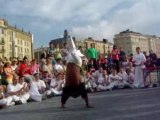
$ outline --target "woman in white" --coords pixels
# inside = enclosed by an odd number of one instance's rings
[[[135,76],[134,85],[136,88],[140,88],[144,87],[144,81],[143,70],[145,67],[144,63],[146,62],[146,58],[142,52],[141,54],[140,47],[137,47],[136,50],[137,53],[133,56],[133,60],[135,67]]]

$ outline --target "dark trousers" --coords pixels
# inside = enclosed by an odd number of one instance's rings
[[[113,62],[114,66],[117,71],[118,73],[119,71],[119,66],[120,68],[119,64],[119,60],[113,60]]]
[[[87,96],[87,91],[85,87],[85,84],[83,83],[79,84],[81,85],[75,86],[65,86],[63,89],[62,95],[61,98],[61,103],[64,104],[65,104],[69,97],[74,97],[75,98],[79,96],[80,96],[84,99],[89,96]]]

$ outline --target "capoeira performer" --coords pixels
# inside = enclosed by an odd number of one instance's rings
[[[70,96],[75,98],[79,96],[81,96],[84,100],[86,104],[87,109],[88,108],[92,107],[89,104],[89,102],[86,87],[85,89],[85,85],[82,81],[81,71],[82,61],[81,57],[85,56],[78,50],[77,51],[74,43],[72,37],[68,37],[70,38],[67,41],[67,43],[69,50],[70,53],[67,59],[68,59],[67,62],[66,74],[65,83],[62,93],[61,100],[61,107],[64,108],[65,108],[65,104],[68,99]]]
[[[135,68],[135,76],[134,85],[136,88],[140,88],[144,87],[144,81],[143,70],[145,67],[144,63],[146,62],[146,58],[143,53],[141,53],[140,47],[137,47],[136,50],[137,53],[133,56],[133,61]]]

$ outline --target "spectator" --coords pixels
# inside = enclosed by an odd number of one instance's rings
[[[94,68],[98,69],[97,68],[97,62],[96,64],[97,56],[97,51],[94,46],[94,44],[91,44],[91,49],[90,47],[87,51],[87,54],[89,58],[90,61],[92,59],[93,60]]]
[[[136,47],[136,53],[133,57],[133,60],[135,68],[135,78],[134,85],[136,88],[140,88],[144,87],[144,83],[143,70],[145,67],[146,58],[145,57],[143,53],[141,52],[140,47]]]
[[[125,51],[120,47],[119,52],[119,60],[122,61],[123,61],[123,60],[126,55]]]
[[[4,87],[0,85],[0,109],[4,108],[8,106],[14,105],[15,103],[11,101],[13,101],[12,97],[8,96],[9,97],[5,96],[5,92]]]
[[[114,45],[112,50],[111,55],[113,63],[114,64],[117,71],[118,73],[119,71],[119,52],[116,45]]]
[[[14,102],[15,102],[16,105],[20,104],[27,103],[27,101],[29,98],[30,97],[28,93],[26,93],[28,89],[28,87],[26,83],[22,85],[22,84],[19,83],[19,77],[18,76],[14,76],[13,79],[13,83],[12,83],[7,86],[8,94],[12,97]]]
[[[121,87],[122,83],[122,78],[118,75],[116,70],[114,69],[113,69],[111,74],[110,74],[108,79],[109,83],[109,85],[105,88],[108,90],[112,90],[114,88]]]
[[[34,58],[31,62],[31,66],[30,67],[31,71],[31,75],[35,75],[34,74],[39,72],[39,66]]]
[[[4,70],[5,80],[6,80],[8,84],[12,83],[13,75],[14,75],[14,71],[12,70],[10,62],[6,62],[4,66]]]

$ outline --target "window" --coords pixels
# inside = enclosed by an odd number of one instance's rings
[[[10,50],[12,50],[12,44],[10,44]]]

